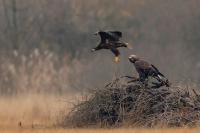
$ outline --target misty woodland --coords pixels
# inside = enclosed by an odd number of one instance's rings
[[[200,0],[0,0],[0,96],[0,127],[10,127],[13,125],[21,128],[26,127],[30,128],[59,127],[93,127],[104,128],[119,127],[200,127],[200,53]]]

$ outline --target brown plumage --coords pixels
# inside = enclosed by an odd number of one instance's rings
[[[107,49],[111,50],[111,51],[115,56],[115,62],[119,62],[119,57],[120,53],[118,49],[118,48],[123,47],[128,47],[128,43],[125,43],[120,40],[120,39],[122,36],[122,32],[118,31],[100,31],[96,33],[95,34],[95,35],[99,35],[101,39],[101,40],[98,46],[92,49],[92,51],[95,51],[103,49]]]
[[[135,67],[137,72],[138,72],[139,76],[139,79],[138,80],[142,82],[143,82],[149,78],[147,77],[152,77],[154,78],[163,85],[169,86],[168,79],[153,65],[146,61],[142,59],[141,59],[135,55],[131,55],[130,57],[129,55],[129,61],[134,64]]]

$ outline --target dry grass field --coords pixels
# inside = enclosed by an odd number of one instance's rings
[[[64,113],[68,112],[71,106],[72,105],[68,102],[65,101],[72,101],[72,99],[76,99],[75,97],[69,96],[68,96],[67,100],[66,97],[60,98],[59,96],[59,98],[55,96],[30,95],[28,96],[20,96],[13,98],[1,98],[0,101],[0,133],[199,133],[200,129],[196,128],[187,128],[167,129],[163,128],[157,129],[128,128],[106,129],[80,129],[76,128],[72,129],[64,128],[58,128],[54,127],[54,123],[56,123],[59,117]],[[19,122],[21,122],[21,127],[19,126]]]
[[[67,113],[68,112],[71,105],[71,104],[68,103],[73,100],[71,100],[71,96],[63,97],[52,96],[38,95],[19,95],[21,96],[7,97],[8,98],[2,97],[0,99],[0,129],[7,129],[18,128],[20,124],[22,128],[42,128],[51,127],[56,123],[63,113]]]
[[[189,129],[185,128],[175,129],[59,129],[55,128],[43,129],[33,129],[29,128],[25,129],[14,128],[8,129],[2,128],[0,131],[2,133],[199,133],[200,129],[196,128],[197,129]]]

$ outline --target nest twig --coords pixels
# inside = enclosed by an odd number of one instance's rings
[[[164,126],[174,127],[183,126],[187,126],[198,125],[200,122],[200,97],[194,89],[194,96],[190,95],[188,91],[183,90],[180,92],[181,88],[163,87],[156,89],[152,87],[147,87],[134,82],[130,84],[122,84],[119,78],[108,84],[103,88],[92,92],[91,97],[86,101],[82,102],[74,107],[73,109],[64,120],[62,123],[66,126],[81,127],[108,127],[131,126],[147,127]]]

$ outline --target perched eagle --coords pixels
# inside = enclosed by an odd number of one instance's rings
[[[128,47],[128,43],[125,43],[120,40],[120,39],[122,36],[122,32],[118,31],[99,31],[95,33],[95,35],[99,35],[101,39],[99,45],[91,50],[94,51],[95,51],[103,49],[110,49],[111,51],[115,56],[115,62],[119,62],[119,57],[120,53],[118,49],[120,47]]]
[[[134,64],[135,67],[137,72],[139,73],[139,81],[143,82],[148,79],[149,76],[154,78],[161,84],[159,84],[160,86],[167,85],[165,86],[169,87],[169,83],[167,78],[153,65],[146,61],[142,59],[141,59],[135,55],[130,55],[129,57],[129,61]],[[155,83],[153,83],[156,85],[159,85]]]

